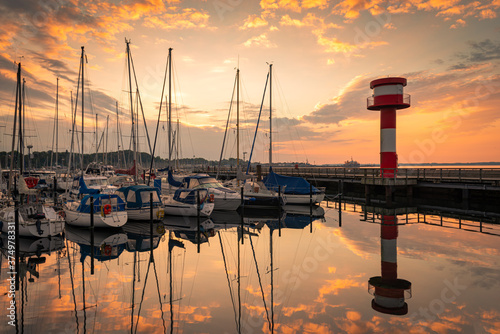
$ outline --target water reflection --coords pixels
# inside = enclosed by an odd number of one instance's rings
[[[371,305],[373,309],[381,313],[397,315],[404,315],[408,313],[408,306],[405,300],[405,294],[411,297],[411,282],[404,279],[398,278],[397,251],[398,225],[398,221],[395,210],[385,209],[381,217],[380,226],[381,262],[381,276],[375,276],[370,278],[368,282],[369,286],[369,291],[373,294],[374,298]]]
[[[324,332],[344,333],[383,332],[433,332],[485,330],[491,332],[500,321],[499,290],[500,275],[498,233],[499,225],[484,217],[475,221],[472,217],[444,215],[415,208],[385,209],[343,203],[341,228],[338,209],[330,207],[292,207],[285,210],[230,212],[217,212],[209,219],[167,217],[164,222],[151,225],[147,222],[128,223],[118,230],[91,230],[67,227],[65,239],[28,239],[21,242],[25,259],[24,303],[19,302],[19,318],[26,333],[38,332],[41,327],[45,333],[206,333],[237,332],[241,333]],[[457,287],[458,293],[445,292],[446,300],[441,299],[441,292],[451,286]],[[7,264],[4,256],[0,280],[6,280]],[[5,310],[10,300],[4,295],[0,300],[0,307]],[[7,286],[1,284],[0,296],[7,292]],[[3,253],[8,248],[2,235]],[[96,269],[92,275],[92,252]],[[367,281],[373,296],[367,295]],[[14,333],[15,329],[6,328],[5,332]],[[410,286],[415,292],[410,300]]]

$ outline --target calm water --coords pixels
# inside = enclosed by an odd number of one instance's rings
[[[394,221],[390,212],[366,214],[349,205],[349,212],[343,211],[340,223],[338,210],[325,207],[325,218],[311,218],[291,213],[245,217],[243,230],[237,213],[219,214],[210,221],[202,221],[203,233],[197,234],[197,220],[168,219],[169,226],[155,225],[153,243],[149,236],[149,224],[127,224],[122,231],[97,231],[95,237],[94,275],[91,274],[90,236],[89,231],[67,228],[66,239],[21,240],[21,250],[25,256],[21,269],[21,284],[17,299],[18,305],[19,332],[30,333],[262,333],[297,333],[409,333],[498,333],[500,326],[500,226],[484,223],[412,214],[397,215],[397,226],[390,226]],[[2,322],[0,332],[15,333],[15,328],[7,326],[8,289],[7,260],[2,256],[0,293]],[[150,261],[152,245],[154,261]]]

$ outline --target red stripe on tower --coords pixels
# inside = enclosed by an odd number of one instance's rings
[[[369,84],[373,91],[373,95],[368,98],[367,108],[370,110],[380,110],[380,121],[381,125],[380,138],[380,160],[381,176],[387,178],[391,178],[396,176],[398,164],[396,149],[396,110],[410,107],[410,99],[409,95],[403,93],[403,88],[407,83],[406,78],[392,77],[374,80]]]

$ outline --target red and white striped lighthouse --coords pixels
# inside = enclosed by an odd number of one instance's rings
[[[370,88],[373,89],[373,95],[367,99],[367,109],[372,110],[380,110],[381,114],[380,151],[380,160],[381,176],[387,178],[391,178],[396,176],[398,164],[396,150],[396,110],[410,107],[410,96],[407,94],[403,94],[403,88],[407,83],[406,78],[394,77],[389,77],[373,80],[370,84]]]

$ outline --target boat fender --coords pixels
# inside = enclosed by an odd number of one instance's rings
[[[41,228],[41,223],[40,219],[37,219],[35,224],[36,226],[37,231],[39,235],[42,235],[43,234],[43,230]]]
[[[157,214],[156,214],[158,219],[163,219],[164,217],[164,211],[163,209],[159,209],[157,212]]]
[[[165,233],[165,229],[163,225],[158,225],[156,230],[158,234],[162,234],[161,235]]]

